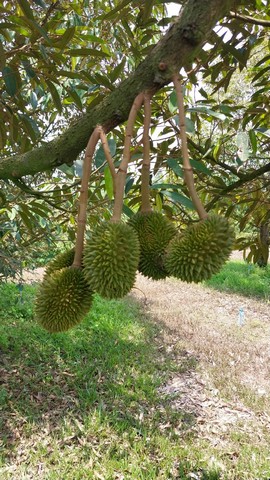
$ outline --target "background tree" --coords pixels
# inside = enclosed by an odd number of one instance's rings
[[[5,258],[26,257],[21,247],[43,239],[50,244],[59,238],[73,241],[76,212],[76,194],[82,170],[81,154],[94,127],[100,123],[109,135],[110,147],[116,166],[121,157],[123,142],[123,125],[136,95],[145,89],[155,94],[151,127],[152,159],[152,199],[155,208],[163,210],[180,223],[192,220],[192,205],[182,181],[180,146],[174,138],[179,126],[175,117],[176,101],[171,84],[172,73],[180,69],[186,87],[187,121],[190,149],[197,181],[202,197],[208,209],[222,210],[235,218],[242,230],[247,225],[255,225],[260,229],[269,222],[269,134],[268,130],[269,116],[268,84],[270,55],[266,35],[270,22],[266,0],[248,2],[212,0],[203,2],[196,0],[179,1],[180,16],[171,18],[167,9],[171,2],[156,0],[147,2],[127,0],[108,2],[57,1],[49,4],[42,0],[19,0],[15,2],[2,2],[0,9],[2,19],[0,27],[1,110],[0,139],[1,218],[0,247],[2,270],[7,265]],[[112,181],[102,150],[98,148],[95,158],[95,168],[91,177],[89,201],[89,221],[94,224],[102,217],[108,218],[111,211]],[[135,126],[131,168],[127,179],[124,212],[129,216],[140,207],[139,174],[142,159],[141,118]],[[236,70],[249,71],[244,81],[245,96],[227,95]],[[266,241],[263,252],[256,247],[252,254],[256,261],[263,254],[263,264],[267,263],[268,240],[265,234]]]

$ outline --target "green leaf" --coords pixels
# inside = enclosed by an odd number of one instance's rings
[[[126,60],[124,57],[123,60],[115,67],[113,71],[109,73],[110,77],[112,81],[113,82],[114,82],[119,79],[119,78],[124,70],[125,65],[126,61]]]
[[[177,160],[178,159],[173,158],[169,158],[167,159],[167,163],[169,167],[170,168],[171,168],[176,175],[177,176],[183,178],[183,171]]]
[[[45,29],[38,24],[34,19],[29,19],[29,17],[26,21],[32,28],[33,29],[43,37],[50,46],[53,46],[53,44],[50,38],[49,38],[47,33]]]
[[[158,211],[162,211],[163,204],[161,195],[158,192],[156,195],[155,201],[156,199],[156,210]]]
[[[218,112],[215,111],[205,106],[197,106],[195,107],[191,107],[186,110],[189,112],[196,112],[208,115],[208,116],[216,118],[223,121],[226,119],[226,115],[222,113]]]
[[[60,49],[64,49],[66,46],[72,39],[73,38],[76,31],[76,28],[74,27],[69,27],[71,28],[67,28],[64,33],[60,38],[53,42],[53,46]]]
[[[213,150],[213,157],[216,161],[217,160],[221,151],[221,143],[220,145],[219,140]]]
[[[129,218],[131,218],[134,214],[134,212],[125,204],[123,204],[123,213]]]
[[[30,209],[31,207],[31,212],[32,212],[38,215],[43,218],[47,218],[51,213],[51,210],[47,208],[45,211],[42,207],[41,209],[39,204],[31,204]]]
[[[163,193],[164,195],[175,203],[182,205],[189,209],[194,210],[196,210],[195,209],[191,200],[187,197],[174,191],[163,191]]]
[[[2,73],[6,88],[8,94],[12,96],[14,96],[16,93],[18,89],[18,85],[17,78],[15,71],[9,66],[7,66],[3,68]]]
[[[190,119],[191,118],[185,117],[185,121],[186,131],[187,133],[191,133],[191,134],[195,133],[195,126],[194,122]]]
[[[35,4],[36,3],[39,7],[40,6],[44,9],[46,9],[47,8],[45,2],[44,4],[43,0],[33,0]]]
[[[104,86],[110,90],[114,90],[115,87],[113,85],[109,80],[107,76],[105,75],[101,75],[100,73],[96,72],[95,75],[95,83],[99,83],[99,84]]]
[[[257,150],[257,138],[254,130],[249,130],[249,137],[252,148],[253,154],[256,154]]]
[[[69,88],[71,89],[67,89],[69,95],[73,100],[77,107],[78,107],[81,111],[83,107],[82,102],[80,97],[76,91],[77,90],[73,89]]]
[[[207,175],[212,175],[211,169],[210,171],[207,167],[206,167],[202,161],[194,160],[195,159],[190,159],[190,163],[192,167],[193,168]]]
[[[5,148],[6,143],[7,139],[6,129],[5,129],[4,125],[0,124],[0,148],[1,150]]]
[[[33,207],[37,208],[42,211],[43,211],[43,214],[46,215],[51,212],[51,209],[47,206],[48,205],[43,203],[45,202],[34,200],[33,200],[30,205],[31,205],[31,209],[33,209]]]
[[[201,89],[200,87],[199,92],[204,98],[208,99],[208,94],[202,87]]]
[[[66,174],[69,178],[73,178],[74,176],[75,170],[73,165],[71,166],[66,164],[62,164],[62,165],[58,167],[59,170]],[[61,195],[61,193],[60,188],[59,190],[57,186],[56,189],[54,193],[57,192],[57,195]]]
[[[173,90],[169,97],[168,107],[171,113],[175,113],[175,112],[178,108],[177,102],[177,98],[175,90]]]
[[[113,197],[113,181],[111,173],[108,165],[107,165],[104,170],[105,186],[107,193],[108,196],[111,201]]]
[[[33,90],[30,94],[30,101],[31,105],[34,110],[37,108],[38,102],[37,96],[35,92]]]
[[[125,195],[127,195],[131,189],[134,183],[134,178],[131,177],[127,178],[127,179],[125,187]]]
[[[34,144],[40,134],[37,124],[34,119],[30,117],[26,114],[20,114],[19,117],[21,118],[22,122],[24,125],[24,129],[25,131],[31,139]]]
[[[118,6],[113,9],[110,10],[110,12],[102,16],[102,20],[109,19],[115,16],[115,14],[122,10],[124,8],[129,4],[132,3],[132,0],[123,0]]]
[[[262,128],[258,128],[257,131],[264,136],[267,136],[265,137],[270,138],[270,129],[266,130],[268,129]]]
[[[195,131],[195,125],[193,121],[190,118],[186,117],[185,116],[185,120],[186,132],[189,133],[193,134]],[[175,115],[173,118],[176,124],[179,126],[179,115]]]
[[[31,19],[34,20],[34,18],[31,7],[30,6],[28,1],[26,0],[17,0],[20,7],[24,15],[27,19]]]
[[[58,70],[57,75],[60,76],[66,77],[74,79],[79,79],[79,80],[83,79],[84,73],[85,72],[80,72],[74,71],[76,72],[63,70]]]
[[[0,39],[0,70],[3,70],[5,68],[6,62],[5,51],[2,43]]]
[[[85,56],[101,58],[106,58],[110,56],[106,53],[102,51],[90,48],[73,48],[75,49],[70,49],[65,52],[66,54],[71,56],[78,57]]]
[[[46,81],[46,82],[51,95],[54,103],[58,112],[61,113],[62,111],[62,104],[61,99],[57,90],[54,84],[49,80]]]
[[[178,184],[166,183],[155,183],[151,185],[150,188],[156,190],[163,190],[172,189],[177,190],[182,188],[182,185]]]
[[[19,127],[19,123],[17,117],[13,114],[10,120],[10,141],[12,142],[16,142],[18,138]]]
[[[31,215],[27,206],[22,204],[20,205],[19,214],[23,222],[30,232],[32,232],[33,226],[33,216]]]
[[[269,72],[269,66],[266,67],[262,69],[256,74],[252,80],[253,84],[254,83],[258,80],[266,73],[268,76]]]
[[[100,168],[106,160],[106,159],[102,145],[101,144],[97,151],[95,157],[95,164],[96,168]],[[108,140],[108,143],[112,158],[115,154],[116,150],[116,144],[115,140],[111,138],[111,139]]]

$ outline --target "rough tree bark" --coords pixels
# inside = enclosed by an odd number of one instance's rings
[[[128,114],[135,97],[142,91],[147,90],[153,94],[171,81],[172,74],[193,60],[218,20],[224,17],[232,9],[241,4],[241,0],[187,0],[179,17],[136,70],[130,77],[120,84],[118,88],[110,94],[98,105],[91,109],[61,135],[54,140],[23,154],[0,158],[0,179],[16,179],[26,175],[32,175],[47,170],[51,170],[64,163],[72,164],[79,154],[86,146],[90,135],[97,124],[102,125],[103,129],[107,132],[127,120]]]
[[[268,263],[269,256],[270,236],[270,222],[269,222],[262,224],[260,227],[260,238],[261,250],[261,254],[258,260],[257,259],[257,264],[261,267],[266,267]]]

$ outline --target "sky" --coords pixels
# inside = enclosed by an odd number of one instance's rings
[[[176,3],[168,3],[167,8],[169,16],[178,15],[180,9],[180,5]]]

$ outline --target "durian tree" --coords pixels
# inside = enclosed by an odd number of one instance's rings
[[[121,161],[125,135],[125,124],[135,98],[142,92],[152,93],[152,107],[150,133],[151,167],[150,202],[153,208],[181,224],[194,221],[194,207],[187,187],[183,180],[183,158],[176,111],[178,107],[172,80],[173,73],[180,71],[185,89],[186,121],[189,148],[196,186],[207,212],[211,210],[231,214],[230,210],[238,201],[239,192],[258,181],[261,189],[268,189],[267,176],[270,172],[268,123],[269,119],[267,77],[269,59],[268,46],[265,40],[269,26],[269,15],[266,1],[208,1],[190,0],[174,2],[180,7],[172,15],[168,9],[172,2],[157,0],[147,2],[131,0],[81,2],[76,0],[56,2],[20,0],[1,3],[0,50],[1,121],[0,126],[0,177],[1,181],[0,202],[1,214],[0,253],[2,260],[9,248],[13,257],[12,245],[27,246],[38,238],[54,239],[63,233],[74,243],[76,234],[77,198],[81,176],[84,149],[95,127],[100,124],[108,137],[109,146],[115,167]],[[109,220],[113,207],[113,179],[101,144],[96,151],[89,189],[88,217],[90,225],[98,224],[101,218]],[[134,126],[130,158],[131,167],[126,178],[123,211],[130,216],[141,206],[141,167],[143,163],[142,117],[139,113]],[[227,91],[236,69],[242,70],[249,66],[249,59],[259,47],[261,55],[250,74],[252,89],[245,105],[234,104],[231,99],[218,101],[211,94]],[[253,155],[249,164],[239,157],[235,160],[234,147],[238,147],[235,136],[240,129],[248,132]],[[208,138],[199,127],[206,124],[209,128]],[[202,81],[207,81],[211,88],[204,90]],[[243,161],[240,169],[237,160]]]

